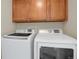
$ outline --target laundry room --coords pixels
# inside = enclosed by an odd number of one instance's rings
[[[75,38],[77,38],[77,33],[76,35],[77,31],[77,9],[76,11],[77,7],[77,4],[76,6],[77,2],[76,0],[68,0],[67,5],[68,5],[67,8],[68,9],[67,13],[67,17],[66,21],[62,22],[51,22],[53,21],[49,22],[39,22],[39,21],[36,23],[37,22],[33,23],[35,22],[31,23],[30,22],[28,23],[26,22],[25,24],[24,22],[18,23],[12,22],[12,0],[2,0],[1,4],[2,2],[2,6],[1,11],[2,9],[1,13],[2,11],[2,15],[1,18],[2,16],[1,22],[2,20],[1,24],[2,26],[1,30],[2,28],[1,32],[2,30],[2,35],[12,32],[16,31],[16,29],[20,28],[24,29],[25,28],[31,27],[29,28],[44,28],[49,29],[54,27],[61,28],[63,29],[64,33],[65,33]]]
[[[0,59],[77,59],[77,0],[1,0],[1,50],[2,48],[1,53],[2,51],[1,56],[2,58]]]

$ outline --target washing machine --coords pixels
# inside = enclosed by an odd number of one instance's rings
[[[28,29],[24,30],[20,29],[18,30],[15,31],[17,32],[5,35],[1,38],[1,48],[2,54],[1,52],[2,56],[2,59],[32,59],[33,57],[33,52],[34,42],[33,44],[36,33],[33,29]]]

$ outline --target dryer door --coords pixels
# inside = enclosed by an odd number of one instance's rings
[[[41,47],[40,50],[40,59],[73,59],[73,49],[60,48],[48,47]]]
[[[35,55],[38,55],[34,57],[36,58],[34,59],[76,59],[77,55],[76,57],[76,45],[74,44],[65,44],[61,43],[63,44],[58,43],[60,44],[56,43],[48,43],[38,42],[36,45],[37,48],[35,48],[35,52],[36,50]]]

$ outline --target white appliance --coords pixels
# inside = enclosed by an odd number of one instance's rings
[[[76,57],[77,51],[76,53],[77,49],[76,46],[77,48],[76,40],[77,39],[75,39],[63,34],[63,31],[60,29],[52,29],[54,30],[50,30],[52,31],[48,33],[46,32],[47,33],[41,32],[39,30],[39,32],[36,37],[35,39],[34,46],[34,59],[77,59],[77,55]]]
[[[33,41],[36,34],[34,31],[35,30],[29,29],[25,30],[17,30],[16,33],[11,34],[7,35],[4,35],[4,37],[2,37],[1,41],[2,39],[2,59],[31,59],[34,57],[32,56],[33,52],[32,49],[33,51]]]

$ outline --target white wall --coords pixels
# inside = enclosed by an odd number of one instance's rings
[[[16,25],[12,23],[12,16],[11,18],[12,14],[12,0],[2,0],[1,3],[1,33],[2,35],[13,32],[15,31],[15,27],[14,26]]]
[[[63,29],[63,22],[44,22],[40,23],[22,23],[16,24],[16,29],[24,29],[28,28],[39,29],[50,29],[55,28],[59,28]]]
[[[68,0],[68,21],[64,23],[64,33],[69,35],[75,38],[77,38],[77,0]]]

